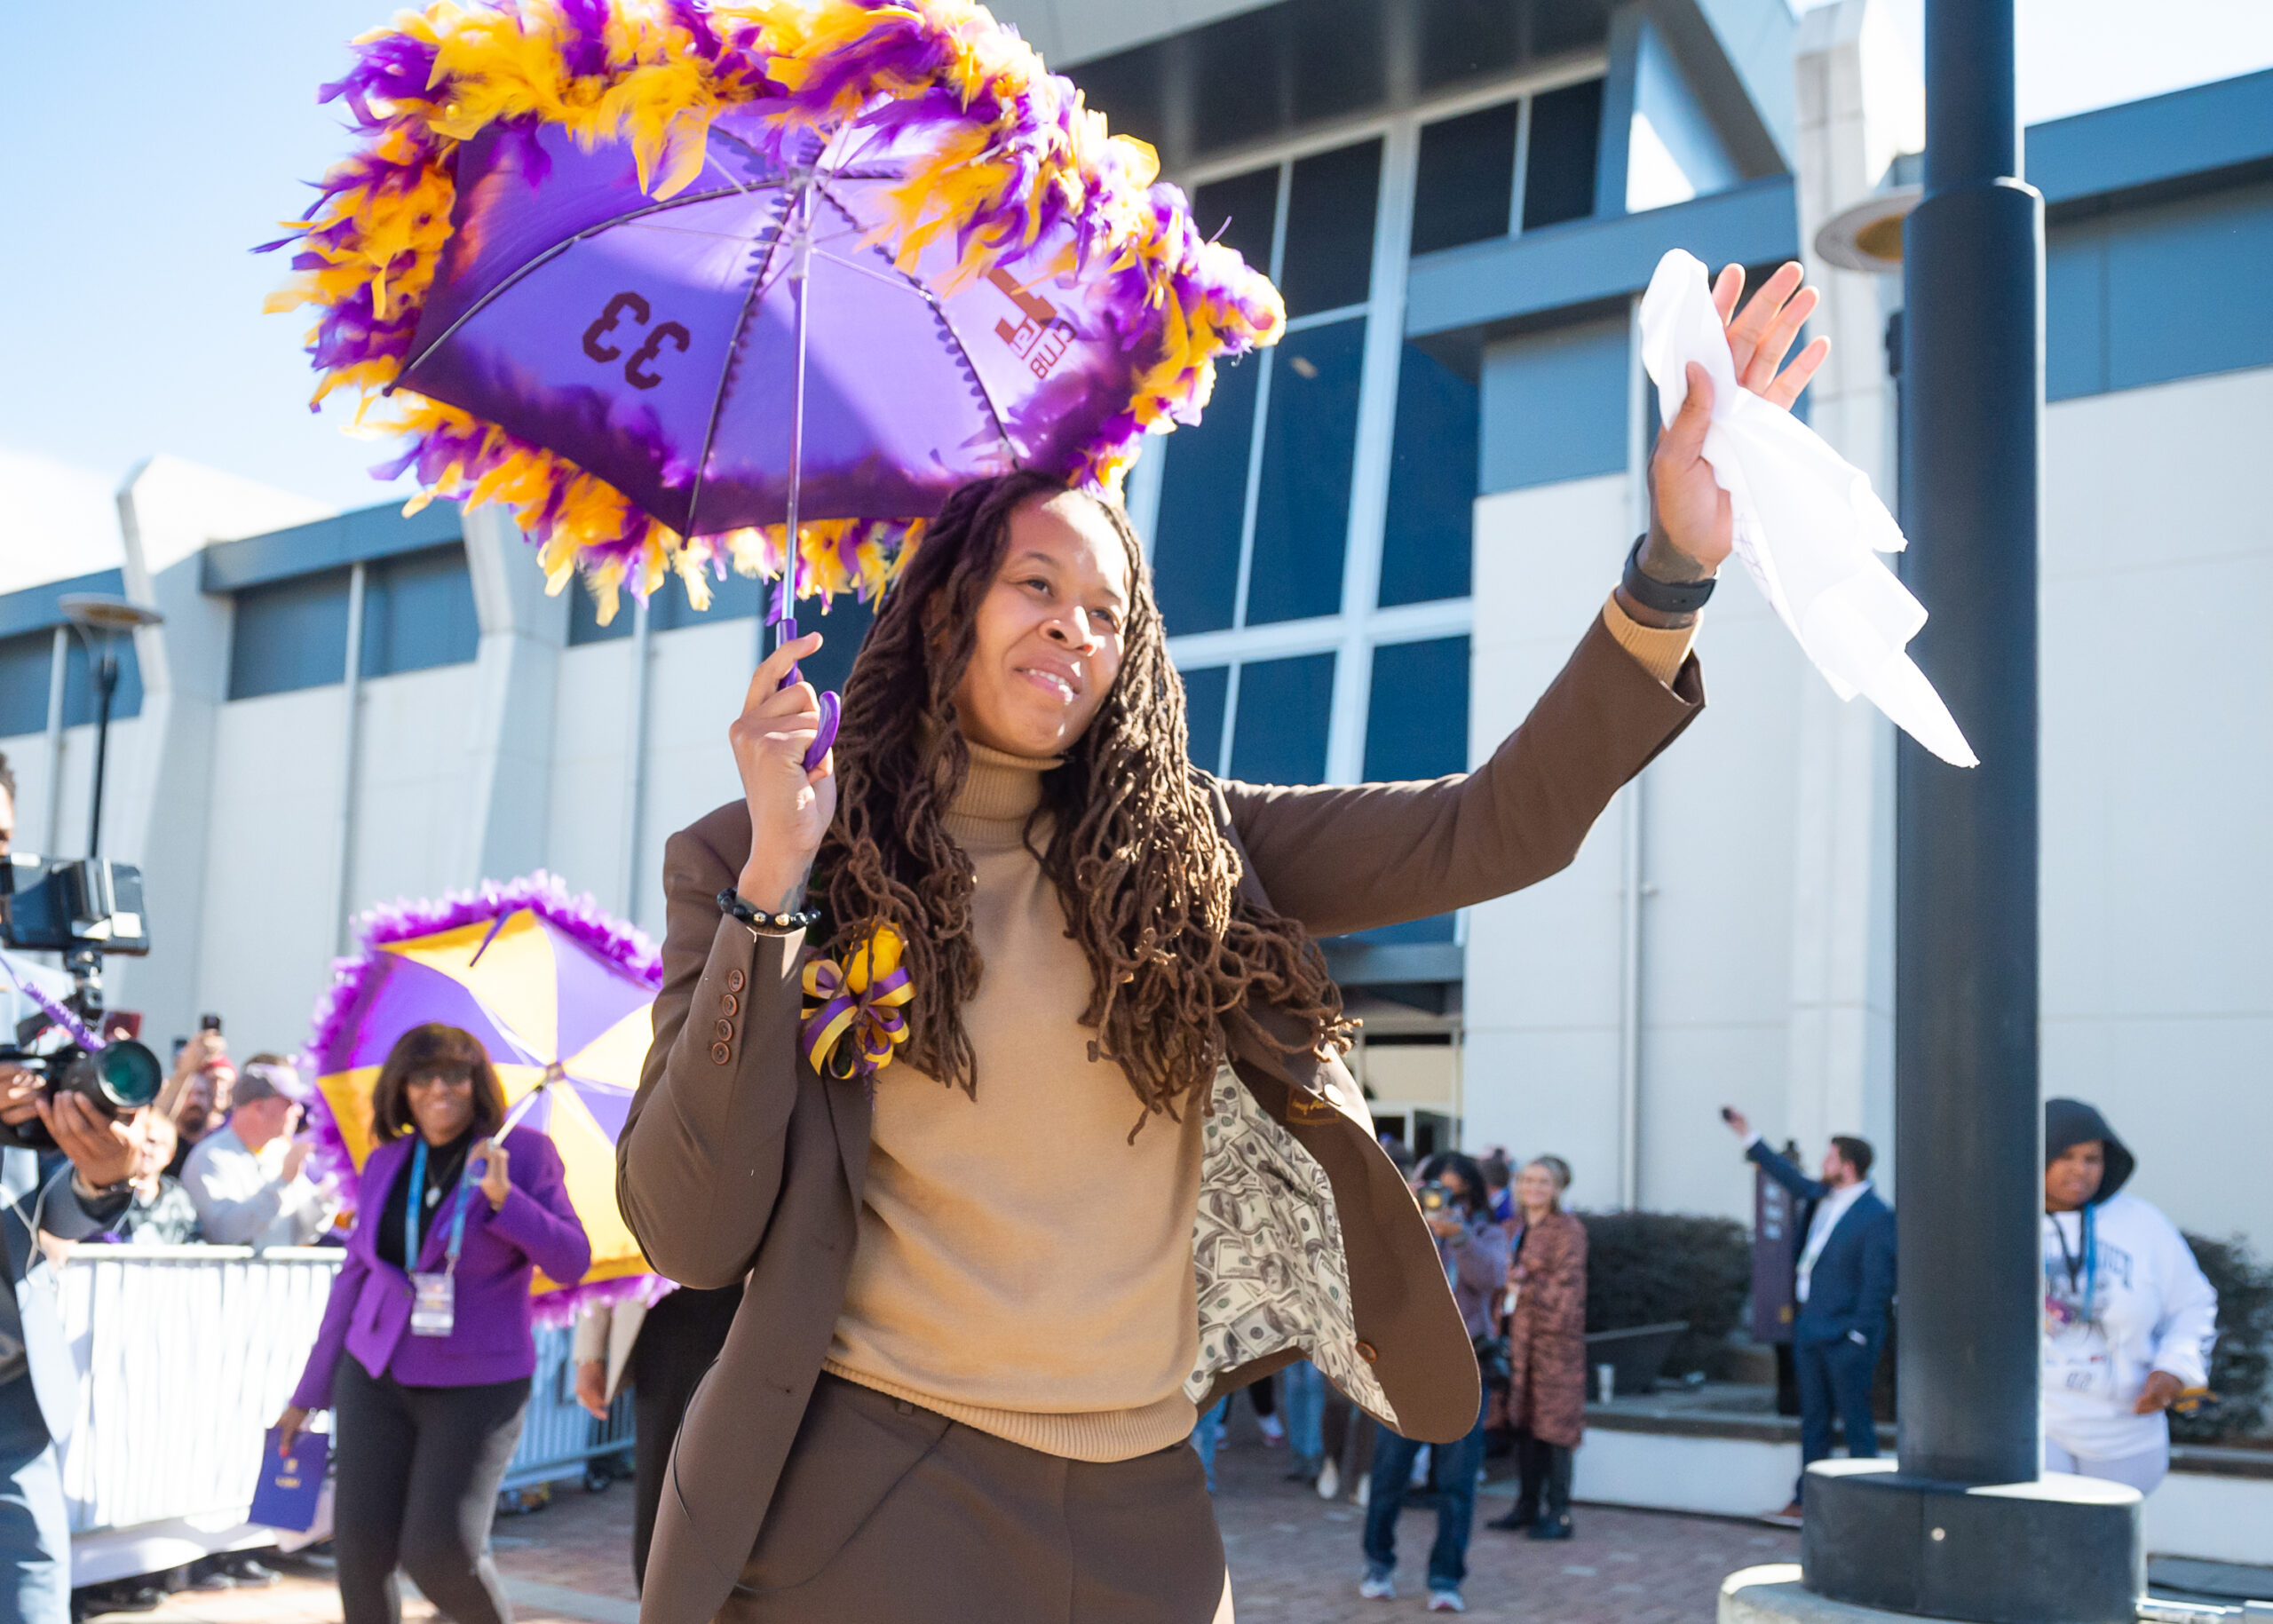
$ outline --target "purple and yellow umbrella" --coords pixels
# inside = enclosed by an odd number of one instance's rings
[[[676,572],[699,609],[727,567],[781,579],[772,618],[791,637],[799,595],[882,591],[950,490],[973,478],[1029,468],[1115,493],[1144,437],[1196,419],[1212,391],[1215,359],[1276,341],[1284,321],[1278,293],[1232,249],[1203,239],[1147,146],[1119,136],[1016,35],[966,0],[496,0],[475,8],[442,4],[359,39],[355,68],[326,92],[348,103],[364,148],[325,178],[319,207],[295,226],[301,281],[270,307],[320,306],[309,348],[324,384],[387,396],[408,448],[384,474],[415,469],[425,494],[509,503],[558,590],[581,563],[609,618],[624,585],[643,598]]]
[[[350,1183],[372,1148],[371,1091],[388,1053],[405,1031],[432,1021],[462,1027],[481,1042],[498,1072],[511,1122],[544,1132],[561,1155],[567,1192],[592,1246],[592,1265],[581,1281],[554,1281],[539,1274],[532,1287],[546,1319],[566,1318],[575,1298],[643,1288],[650,1269],[620,1214],[615,1197],[615,1149],[652,1036],[650,1007],[660,980],[660,965],[646,941],[542,875],[508,885],[375,913],[364,920],[362,955],[339,963],[310,1049],[319,1091],[314,1129],[331,1168]]]

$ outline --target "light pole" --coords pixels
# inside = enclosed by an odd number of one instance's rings
[[[1897,1461],[1823,1462],[1810,1472],[1802,1538],[1804,1583],[1833,1600],[1983,1624],[2128,1624],[2145,1584],[2135,1490],[2040,1470],[2041,1122],[2039,1081],[2037,576],[2043,382],[2043,199],[2024,183],[2016,94],[2014,0],[1926,0],[1927,131],[1923,196],[1903,226],[1902,485],[1907,580],[1933,614],[1913,646],[1983,760],[1970,772],[1946,767],[1905,740],[1898,746],[1896,1029],[1900,1438]]]
[[[96,749],[87,856],[99,857],[107,751],[107,733],[119,672],[115,645],[118,635],[163,622],[160,612],[113,595],[74,594],[62,597],[58,606],[83,639],[89,654],[90,674],[96,685],[98,699]]]

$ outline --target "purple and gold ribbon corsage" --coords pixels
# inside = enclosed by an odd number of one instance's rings
[[[895,1049],[907,1041],[910,1029],[905,1008],[915,996],[911,978],[901,963],[904,944],[893,927],[880,923],[843,965],[827,957],[813,957],[804,967],[802,983],[808,1001],[804,1004],[801,1036],[810,1062],[817,1073],[841,1080],[873,1075],[893,1060]]]

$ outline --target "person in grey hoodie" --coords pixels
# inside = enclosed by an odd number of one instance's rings
[[[2218,1301],[2179,1230],[2156,1207],[2124,1190],[2137,1161],[2094,1107],[2073,1099],[2047,1100],[2044,1233],[2045,1324],[2041,1389],[2046,1469],[2124,1482],[2150,1493],[2168,1472],[2168,1408],[2183,1392],[2206,1385]]]

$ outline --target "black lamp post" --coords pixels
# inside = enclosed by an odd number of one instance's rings
[[[107,769],[107,733],[120,669],[115,646],[118,637],[141,627],[161,624],[164,617],[157,611],[121,598],[102,594],[72,594],[60,598],[59,607],[85,643],[98,696],[96,749],[87,856],[99,857]]]
[[[2039,1081],[2037,575],[2043,381],[2043,204],[2022,178],[2012,0],[1927,0],[1925,195],[1905,221],[1902,437],[1905,578],[1932,614],[1913,648],[1982,758],[1977,769],[1949,768],[1905,739],[1898,748],[1896,1017],[1900,1441],[1897,1462],[1831,1462],[1810,1473],[1802,1547],[1806,1585],[1833,1599],[1983,1624],[2128,1624],[2144,1585],[2136,1491],[2086,1478],[2040,1476],[2041,1122]]]

